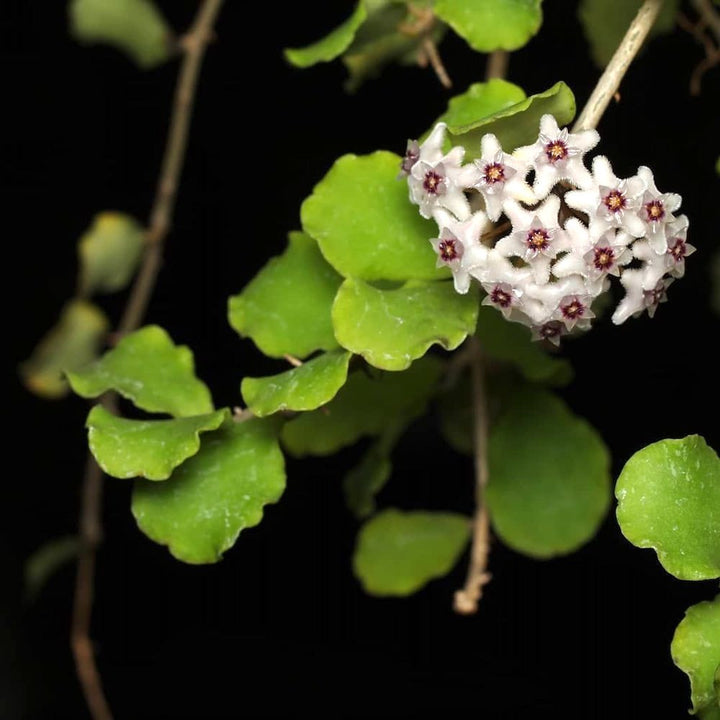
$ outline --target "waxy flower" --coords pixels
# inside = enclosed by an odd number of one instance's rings
[[[665,256],[665,264],[669,272],[673,277],[678,278],[683,277],[685,270],[685,258],[694,252],[697,249],[686,241],[688,224],[688,218],[684,215],[680,215],[677,219],[672,222],[667,224],[666,229],[667,250]]]
[[[660,255],[667,251],[666,226],[676,218],[671,214],[681,206],[681,196],[674,193],[660,193],[656,187],[652,171],[644,165],[638,169],[638,176],[645,182],[646,190],[642,198],[640,213],[640,218],[645,225],[647,237],[654,251]]]

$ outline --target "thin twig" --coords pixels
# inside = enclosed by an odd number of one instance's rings
[[[422,47],[435,73],[442,85],[446,88],[452,87],[452,82],[445,68],[435,43],[431,37],[428,35],[422,39]]]
[[[694,69],[691,75],[689,90],[691,95],[695,96],[700,95],[702,78],[705,72],[719,63],[720,63],[720,49],[716,46],[711,37],[707,35],[705,31],[706,21],[702,17],[698,23],[691,22],[683,13],[678,13],[677,18],[678,25],[684,30],[693,36],[696,41],[703,46],[705,52],[705,56]]]
[[[443,86],[447,88],[452,87],[452,82],[443,63],[435,42],[431,36],[432,30],[436,21],[432,8],[426,7],[418,7],[408,3],[408,10],[415,20],[410,22],[405,21],[398,24],[397,28],[398,32],[414,38],[420,38],[420,45],[417,56],[417,62],[420,67],[426,67],[429,63]]]
[[[473,522],[473,534],[470,561],[464,587],[456,592],[454,598],[454,610],[461,614],[472,614],[476,612],[484,587],[492,577],[487,571],[490,546],[489,519],[485,499],[485,490],[487,486],[489,475],[487,451],[488,437],[488,416],[484,378],[483,359],[478,339],[472,335],[468,342],[471,352],[471,364],[472,392],[474,416],[474,429],[473,442],[475,462],[475,501],[476,507]]]
[[[579,117],[573,127],[573,131],[596,128],[606,108],[616,92],[627,70],[653,25],[662,6],[662,0],[645,0],[602,75]]]
[[[497,78],[503,78],[507,75],[507,71],[509,60],[509,52],[502,50],[496,50],[488,55],[486,69],[486,80]]]
[[[714,9],[710,1],[711,0],[692,0],[692,4],[704,22],[712,31],[716,38],[717,43],[720,45],[720,13]]]
[[[703,75],[710,69],[720,63],[720,49],[716,49],[704,57],[694,69],[691,75],[690,84],[690,92],[693,96],[697,96],[701,94],[701,85]]]
[[[169,230],[187,144],[188,132],[199,72],[208,42],[223,0],[204,0],[183,43],[185,52],[179,74],[169,132],[162,169],[146,235],[147,243],[140,271],[119,324],[117,333],[121,336],[136,329],[142,321],[159,272],[163,242]],[[90,637],[90,627],[92,614],[96,552],[101,539],[102,473],[93,458],[89,456],[83,482],[79,529],[81,545],[74,597],[71,642],[78,677],[93,720],[112,720],[112,715],[103,691]],[[116,400],[112,396],[108,401],[114,406]]]

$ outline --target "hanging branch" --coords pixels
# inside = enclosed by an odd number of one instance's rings
[[[161,172],[146,234],[146,248],[141,267],[116,333],[119,337],[136,329],[141,324],[158,275],[164,241],[170,228],[181,173],[186,151],[189,128],[200,68],[223,0],[204,0],[190,29],[181,42],[184,53],[176,88],[168,138]],[[89,455],[83,483],[79,526],[80,546],[73,607],[71,642],[78,678],[93,720],[112,720],[112,714],[104,694],[94,655],[90,634],[93,601],[96,552],[101,540],[102,472],[91,455]],[[112,395],[106,402],[111,410],[116,406],[116,399]]]

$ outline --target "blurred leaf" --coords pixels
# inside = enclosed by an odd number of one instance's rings
[[[533,143],[538,137],[540,118],[545,114],[552,114],[560,127],[569,124],[575,115],[576,108],[574,94],[564,82],[560,81],[546,91],[529,97],[513,105],[491,115],[463,125],[448,125],[448,131],[456,138],[458,143],[466,147],[465,157],[467,161],[481,156],[481,137],[487,133],[494,133],[507,153],[520,146]]]
[[[542,22],[541,0],[474,0],[470,3],[466,0],[436,0],[434,8],[436,15],[450,25],[475,50],[482,52],[491,52],[498,49],[515,50],[526,44],[539,29]]]
[[[318,356],[300,366],[277,375],[259,378],[246,378],[242,380],[241,391],[245,402],[255,415],[261,417],[283,410],[300,411],[314,410],[330,401],[344,384],[347,378],[348,366],[351,355],[346,352],[338,351]]]
[[[361,281],[347,278],[341,287],[333,304],[332,317],[338,342],[347,349],[364,357],[369,364],[382,369],[395,371],[407,369],[414,360],[424,355],[432,344],[438,344],[449,351],[459,346],[466,336],[474,331],[478,309],[477,286],[473,286],[468,294],[462,295],[456,292],[451,282],[410,282],[397,289],[379,290]]]
[[[353,443],[365,436],[380,435],[390,427],[406,424],[422,413],[441,376],[443,363],[431,355],[415,362],[407,371],[400,373],[386,373],[374,371],[370,375],[361,370],[350,374],[347,382],[331,402],[321,408],[301,415],[286,423],[282,432],[283,445],[294,455],[327,455]]]
[[[716,252],[711,262],[711,281],[712,285],[711,306],[716,313],[720,314],[720,253]]]
[[[55,399],[64,396],[70,390],[64,372],[80,368],[96,358],[109,330],[109,321],[101,310],[91,303],[81,300],[71,300],[63,309],[58,322],[35,348],[30,358],[20,366],[20,373],[27,388],[32,392],[42,397]]]
[[[95,398],[110,390],[114,390],[140,408],[149,412],[167,413],[177,417],[199,415],[211,412],[213,407],[208,387],[195,376],[193,354],[187,346],[176,346],[165,330],[158,326],[149,325],[122,338],[115,347],[95,362],[75,372],[67,373],[71,386],[76,393],[86,398]]]
[[[450,99],[447,110],[435,122],[444,122],[450,127],[455,128],[467,126],[509,108],[526,99],[526,93],[518,86],[501,79],[491,79],[486,82],[476,83],[470,86],[467,91]]]
[[[203,415],[167,420],[155,420],[143,421],[116,417],[99,405],[92,408],[86,422],[89,432],[89,448],[103,471],[116,478],[144,477],[150,480],[165,480],[170,477],[174,469],[200,450],[200,433],[218,429],[230,413],[225,409]]]
[[[263,353],[274,358],[288,354],[303,358],[317,350],[331,350],[338,347],[333,331],[330,314],[331,305],[342,280],[332,267],[326,262],[313,239],[301,232],[290,232],[288,247],[282,255],[270,259],[241,293],[229,299],[229,323],[242,336],[249,336]]]
[[[168,60],[172,53],[173,32],[161,14],[150,0],[71,0],[69,7],[70,30],[76,40],[84,44],[102,43],[110,45],[125,53],[141,68],[150,68]]]
[[[402,429],[402,423],[387,429],[380,438],[371,445],[364,455],[359,464],[350,470],[343,479],[343,489],[347,506],[357,519],[363,519],[374,513],[376,508],[375,497],[379,491],[383,488],[391,476],[392,466],[390,459],[390,453]]]
[[[642,0],[581,0],[578,10],[579,18],[586,38],[590,46],[590,53],[596,65],[603,67],[608,64],[642,5]],[[650,37],[661,33],[673,31],[675,25],[675,21],[681,0],[667,0],[661,4],[660,12],[650,32]]]
[[[436,279],[450,276],[448,270],[436,268],[437,257],[429,240],[437,234],[436,223],[423,219],[410,201],[407,182],[398,179],[401,160],[397,155],[383,150],[366,156],[346,155],[338,159],[301,208],[302,225],[306,232],[316,239],[325,258],[342,276],[370,280]]]
[[[95,216],[93,224],[79,241],[78,250],[80,258],[80,292],[88,295],[97,292],[111,293],[124,288],[132,278],[142,257],[144,238],[144,229],[133,217],[116,212],[104,212]]]
[[[671,646],[671,652],[674,663],[689,676],[691,687],[692,713],[698,715],[703,720],[718,720],[720,716],[720,699],[714,685],[714,677],[720,665],[720,594],[714,600],[699,603],[688,608],[683,619],[676,628]]]
[[[141,530],[154,541],[167,546],[174,557],[187,563],[200,564],[216,562],[232,546],[243,529],[257,525],[262,519],[264,505],[278,501],[285,488],[284,458],[277,444],[278,421],[274,418],[228,423],[218,430],[204,435],[199,453],[178,467],[167,482],[157,483],[139,479],[135,483],[132,500],[132,512]]]
[[[414,593],[431,580],[445,575],[453,568],[467,544],[470,533],[470,518],[451,513],[417,511],[405,512],[395,509],[385,509],[363,525],[359,533],[353,560],[355,573],[367,593],[380,596],[404,596]]]
[[[358,29],[367,18],[367,12],[362,0],[357,4],[353,13],[346,21],[322,39],[308,46],[301,48],[289,48],[284,51],[285,58],[292,64],[300,68],[307,68],[319,62],[331,61],[343,53],[351,44]]]
[[[572,380],[573,372],[571,365],[565,358],[551,356],[536,342],[532,341],[529,329],[517,323],[506,320],[499,311],[491,307],[481,306],[479,312],[476,333],[480,340],[483,353],[489,358],[498,361],[510,363],[518,369],[526,379],[532,382],[539,382],[554,386],[565,386]]]
[[[65,565],[76,558],[80,549],[80,541],[76,534],[52,539],[41,546],[30,555],[25,564],[24,571],[24,579],[25,593],[28,600],[33,601],[37,597],[44,586],[53,575]]]
[[[533,557],[546,558],[574,551],[593,537],[605,515],[610,501],[609,454],[601,438],[587,421],[573,414],[561,400],[548,391],[529,385],[516,385],[513,394],[507,394],[505,407],[491,430],[488,449],[489,477],[486,499],[493,525],[500,538],[513,549]]]
[[[720,577],[720,460],[714,450],[697,434],[681,439],[667,439],[649,445],[634,454],[625,465],[617,481],[615,493],[618,500],[617,517],[621,529],[626,538],[638,547],[655,549],[660,562],[668,573],[685,580],[700,580]]]
[[[443,386],[438,394],[438,402],[437,402],[439,426],[441,434],[447,443],[458,453],[469,455],[473,455],[474,410],[472,403],[472,388],[469,374],[466,370],[459,375],[451,386]]]

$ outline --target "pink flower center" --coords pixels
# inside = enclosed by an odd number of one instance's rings
[[[603,203],[610,212],[615,213],[619,212],[625,209],[627,204],[627,201],[624,194],[616,189],[610,191],[603,199]]]
[[[526,243],[529,249],[538,252],[546,250],[549,246],[550,242],[550,235],[545,229],[539,228],[534,228],[528,231],[526,239]]]
[[[593,263],[595,268],[600,271],[607,271],[612,267],[615,261],[615,254],[613,249],[609,247],[600,247],[594,249]]]
[[[676,238],[673,246],[668,249],[668,253],[672,256],[676,263],[682,261],[687,254],[687,249],[686,244],[684,240],[680,238]]]
[[[665,212],[663,202],[660,200],[653,200],[645,203],[644,207],[647,219],[650,222],[658,222],[663,219]]]
[[[423,183],[423,187],[428,194],[436,195],[441,193],[444,177],[432,170],[431,170],[426,173]]]
[[[557,337],[561,335],[563,330],[562,323],[556,321],[552,321],[543,325],[539,330],[539,335],[544,339],[552,339]]]
[[[566,143],[559,139],[549,142],[545,146],[545,153],[549,162],[553,164],[567,158],[568,154],[568,149]]]
[[[445,239],[440,241],[438,246],[440,258],[445,262],[448,263],[459,258],[460,255],[458,249],[456,241],[452,239]]]
[[[483,178],[486,183],[492,185],[497,183],[501,183],[505,181],[505,169],[503,164],[495,162],[496,163],[489,163],[485,165],[484,170]]]
[[[510,306],[512,302],[512,298],[511,294],[500,287],[496,285],[490,294],[490,299],[492,303],[501,307],[506,308]]]
[[[572,320],[576,320],[582,317],[586,310],[586,306],[577,299],[574,299],[566,305],[561,306],[561,312],[566,319]]]

